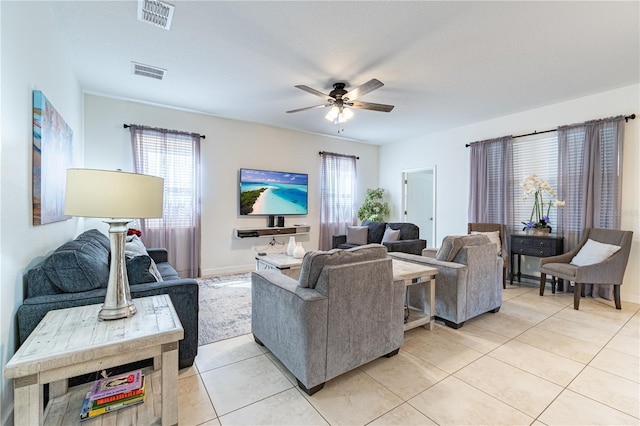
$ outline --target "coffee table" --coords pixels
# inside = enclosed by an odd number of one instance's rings
[[[415,263],[392,259],[393,275],[394,281],[403,281],[405,286],[406,304],[406,308],[408,311],[408,317],[404,325],[404,331],[421,326],[429,330],[433,330],[435,326],[435,277],[439,272],[437,268]]]
[[[4,378],[13,379],[14,393],[14,419],[16,425],[43,425],[47,416],[47,424],[78,424],[82,399],[90,386],[80,385],[67,394],[67,378],[150,358],[154,359],[154,372],[145,377],[145,381],[151,385],[147,390],[147,397],[144,403],[105,414],[83,422],[83,425],[131,423],[130,418],[138,419],[141,424],[160,424],[159,413],[162,425],[176,425],[178,421],[178,343],[184,336],[184,331],[168,294],[133,299],[138,312],[130,318],[108,321],[98,321],[98,313],[102,304],[90,305],[50,311],[38,325],[4,368]],[[43,387],[44,383],[50,383],[50,400],[45,411],[43,405]]]
[[[268,253],[270,254],[258,255],[255,256],[256,262],[256,270],[277,270],[286,275],[294,279],[298,280],[302,263],[302,259],[298,259],[288,255],[285,253]]]

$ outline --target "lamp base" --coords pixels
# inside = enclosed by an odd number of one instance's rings
[[[126,268],[125,251],[125,242],[128,220],[114,220],[104,221],[110,225],[109,230],[109,234],[111,253],[111,260],[108,284],[104,303],[98,315],[99,320],[115,320],[133,316],[137,311],[130,294],[130,290]]]

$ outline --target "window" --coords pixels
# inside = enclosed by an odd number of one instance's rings
[[[164,206],[163,219],[147,219],[146,224],[149,228],[170,227],[194,227],[195,213],[198,181],[195,153],[193,147],[193,137],[188,134],[178,134],[164,133],[145,130],[140,134],[139,141],[134,147],[134,156],[136,163],[136,171],[140,173],[164,177]]]
[[[512,230],[522,230],[524,226],[521,222],[529,220],[533,206],[533,197],[524,200],[524,192],[520,184],[525,177],[535,173],[539,179],[547,181],[554,190],[558,191],[558,141],[557,136],[555,132],[513,139],[512,143],[513,153],[512,161],[513,173],[513,180],[510,184],[514,206],[513,210],[514,214],[513,223],[508,224]],[[552,207],[549,211],[550,223],[551,228],[556,231],[558,224],[557,208]],[[549,195],[545,192],[543,196],[546,203],[550,200]]]
[[[356,194],[356,157],[324,152],[322,156],[321,177],[321,185],[320,240],[320,249],[327,250],[332,248],[332,235],[346,234],[346,226],[356,224],[356,218],[355,200]]]

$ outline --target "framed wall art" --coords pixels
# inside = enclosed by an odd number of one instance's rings
[[[66,177],[66,171],[71,165],[72,155],[73,134],[72,130],[40,90],[33,90],[33,139],[32,178],[33,200],[33,225],[41,225],[66,220],[71,217],[64,215],[64,208]]]

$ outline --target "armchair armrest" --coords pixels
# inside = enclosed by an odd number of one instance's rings
[[[421,254],[422,256],[431,258],[435,259],[437,254],[438,250],[437,248],[426,248],[424,249],[423,249]]]
[[[347,240],[347,236],[345,234],[342,234],[338,235],[333,235],[332,238],[332,249],[339,248],[337,247],[341,244],[345,244]]]

